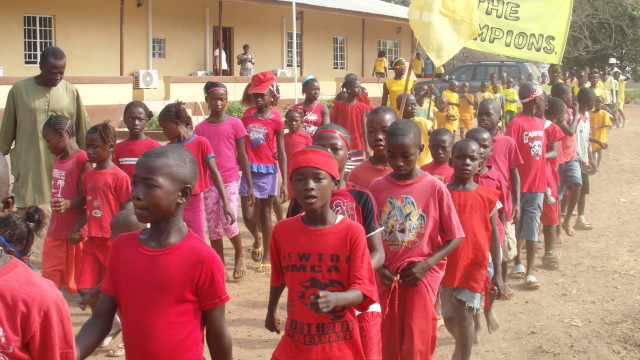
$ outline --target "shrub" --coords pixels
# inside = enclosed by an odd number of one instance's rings
[[[246,107],[242,105],[239,101],[232,101],[227,104],[225,111],[228,115],[241,119],[243,114],[247,109]]]

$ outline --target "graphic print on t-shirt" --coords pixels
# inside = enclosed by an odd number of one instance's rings
[[[384,245],[395,251],[400,250],[403,246],[409,248],[415,247],[419,243],[426,228],[426,216],[418,207],[415,200],[410,196],[403,195],[401,200],[399,201],[392,197],[390,197],[382,210],[381,217],[384,229],[382,235]]]
[[[300,283],[304,291],[299,291],[298,297],[305,306],[309,306],[308,300],[309,301],[311,296],[322,290],[333,292],[345,292],[347,289],[341,281],[334,279],[329,279],[324,281],[315,277],[312,277]],[[326,313],[330,317],[332,321],[338,321],[344,318],[346,314],[346,307],[336,307]]]
[[[248,126],[247,131],[250,141],[252,147],[256,147],[265,143],[266,139],[266,134],[268,133],[268,129],[261,124],[257,123],[253,123]]]
[[[56,197],[61,198],[63,197],[62,192],[65,182],[66,172],[59,169],[53,169],[52,178],[52,185],[51,183],[52,191],[52,195]],[[54,193],[57,192],[57,194]]]
[[[339,196],[335,196],[337,197],[332,198],[331,208],[332,212],[337,215],[341,215],[347,218],[360,223],[361,221],[357,211],[355,202],[351,202],[347,199]]]
[[[302,128],[301,130],[311,135],[314,134],[317,129],[316,123],[317,125],[318,116],[317,114],[312,112],[308,112],[305,116],[303,120]]]
[[[523,142],[528,144],[530,148],[531,154],[538,161],[542,155],[542,147],[544,135],[544,131],[531,131],[529,132],[523,132]],[[537,138],[540,140],[535,140]]]
[[[8,340],[6,335],[3,329],[0,326],[0,359],[9,359],[5,354],[12,353],[13,351],[13,344],[11,344]]]

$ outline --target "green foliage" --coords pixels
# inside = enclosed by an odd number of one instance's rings
[[[332,102],[333,98],[321,98],[323,99],[319,99],[319,102],[323,104],[327,107],[329,111],[331,111],[333,104]]]
[[[224,112],[231,116],[235,117],[239,119],[242,118],[243,113],[248,109],[244,106],[238,101],[232,101],[227,104],[227,105]]]
[[[158,115],[156,112],[154,115],[147,123],[145,130],[162,130],[162,129],[159,124],[158,119]]]
[[[631,100],[636,100],[640,99],[640,88],[627,88],[625,92],[626,99]]]
[[[410,5],[411,1],[412,0],[382,0],[386,2],[387,2],[404,6],[408,7]]]

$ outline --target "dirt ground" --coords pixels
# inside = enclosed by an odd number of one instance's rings
[[[640,148],[633,145],[640,137],[640,105],[631,105],[626,110],[630,123],[626,129],[611,131],[609,135],[610,148],[606,151],[599,173],[591,178],[591,193],[587,199],[587,220],[596,226],[594,230],[577,232],[574,238],[563,237],[563,242],[558,249],[562,270],[552,272],[540,268],[540,256],[536,260],[538,268],[535,274],[542,283],[542,288],[534,291],[525,290],[521,281],[510,280],[517,292],[516,300],[497,302],[495,310],[502,327],[495,334],[485,334],[480,345],[474,346],[472,358],[482,360],[487,359],[640,359],[640,281],[640,251],[638,247],[640,188],[640,167],[634,166],[640,157]],[[232,299],[226,306],[227,322],[233,341],[234,359],[268,359],[277,343],[279,336],[264,329],[269,283],[268,276],[256,273],[257,265],[251,261],[247,253],[248,275],[239,282],[229,281],[227,287]],[[439,331],[436,359],[449,359],[453,351],[454,343],[452,338],[442,326]],[[88,317],[90,313],[81,311],[76,304],[77,296],[67,296],[76,333]],[[90,359],[105,359],[106,353],[121,341],[119,336],[107,349],[98,349]],[[244,227],[243,240],[245,250],[250,248],[252,240]],[[225,252],[227,260],[232,259],[232,246],[225,239]],[[37,246],[34,264],[39,267],[41,244]],[[230,276],[233,268],[228,260],[227,270]],[[286,311],[281,307],[280,317],[284,320]],[[281,304],[286,302],[286,293],[282,297]]]

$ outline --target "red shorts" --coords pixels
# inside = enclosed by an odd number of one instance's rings
[[[382,358],[381,323],[381,311],[368,311],[358,314],[357,317],[361,343],[366,360],[381,360]]]
[[[558,225],[559,221],[558,220],[558,202],[557,185],[552,185],[554,186],[550,186],[551,192],[551,196],[556,200],[554,205],[549,205],[546,201],[546,197],[543,203],[543,207],[541,215],[540,220],[543,225]]]
[[[59,239],[46,237],[43,245],[42,262],[42,276],[47,279],[51,280],[58,288],[65,286],[68,293],[72,294],[77,292],[76,275],[80,268],[83,246],[86,239],[83,239],[80,243],[75,245],[70,243],[67,239]]]
[[[98,237],[88,237],[82,250],[80,273],[76,276],[78,289],[91,289],[98,285],[103,279],[106,272],[108,259],[112,244],[111,239]]]

